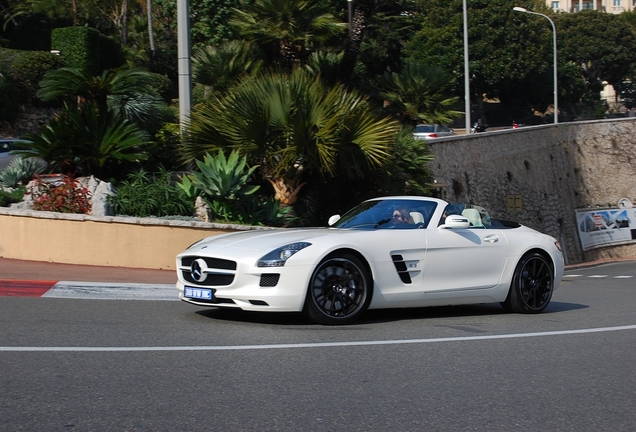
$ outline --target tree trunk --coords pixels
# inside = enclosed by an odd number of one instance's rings
[[[345,43],[345,50],[340,71],[340,82],[345,85],[349,86],[359,53],[361,44],[363,40],[364,32],[374,14],[375,6],[375,0],[356,0],[354,3],[355,7],[351,23]]]
[[[299,179],[286,180],[282,178],[278,178],[274,180],[270,179],[267,180],[272,184],[275,192],[275,199],[279,201],[282,204],[287,205],[291,205],[295,203],[298,199],[298,195],[301,189],[306,183],[299,183]]]
[[[152,0],[147,0],[147,13],[148,29],[150,48],[153,60],[154,58],[156,49],[154,35],[153,25],[152,4]]]

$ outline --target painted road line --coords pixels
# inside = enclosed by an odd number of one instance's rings
[[[42,296],[48,298],[95,299],[112,300],[179,300],[176,288],[174,284],[150,284],[128,283],[107,283],[64,281],[60,281]]]
[[[9,296],[32,297],[40,297],[52,288],[58,281],[40,281],[16,280],[0,279],[0,296]]]
[[[229,351],[252,350],[323,348],[363,346],[395,345],[437,343],[448,343],[527,338],[574,335],[621,331],[636,330],[636,325],[621,326],[541,332],[472,336],[418,339],[394,340],[348,341],[337,342],[276,344],[215,346],[163,346],[95,347],[22,347],[0,346],[0,352],[138,352],[161,351]]]

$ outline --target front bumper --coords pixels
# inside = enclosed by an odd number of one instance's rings
[[[234,278],[230,284],[224,286],[199,284],[185,279],[180,270],[177,285],[180,300],[200,306],[228,308],[237,308],[248,311],[295,312],[302,311],[304,304],[312,266],[288,266],[267,268],[253,267],[246,272],[239,267],[234,274]],[[184,297],[185,287],[212,290],[214,298],[210,301]]]

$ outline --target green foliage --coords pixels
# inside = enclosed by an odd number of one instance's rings
[[[234,9],[230,24],[234,26],[243,38],[264,48],[268,46],[276,48],[271,52],[271,57],[289,71],[294,63],[298,61],[303,63],[314,46],[344,32],[347,24],[338,21],[322,0],[258,0],[252,1],[244,0]]]
[[[7,191],[0,189],[0,207],[7,207],[11,204],[21,202],[23,199],[26,189],[23,185],[11,191]]]
[[[63,174],[59,180],[44,179],[36,175],[35,184],[26,192],[32,195],[33,203],[33,209],[40,211],[49,211],[67,213],[72,213],[89,214],[91,211],[91,207],[89,191],[72,177]]]
[[[385,72],[381,85],[383,90],[380,94],[381,98],[389,102],[385,110],[400,119],[405,123],[415,124],[420,122],[450,124],[455,119],[461,116],[464,112],[456,110],[460,98],[451,96],[449,90],[453,81],[448,79],[448,75],[443,69],[411,61],[407,61],[400,72]]]
[[[9,69],[12,77],[20,86],[21,102],[23,104],[38,102],[36,95],[39,89],[39,85],[45,74],[64,66],[63,60],[58,56],[49,52],[27,51],[15,57]]]
[[[399,129],[399,123],[392,119],[378,117],[365,96],[356,91],[347,91],[343,86],[327,87],[316,77],[301,69],[295,69],[291,76],[276,73],[264,74],[242,82],[230,90],[226,96],[217,96],[193,110],[190,120],[186,126],[188,132],[183,144],[183,154],[186,161],[196,159],[208,152],[215,152],[219,149],[239,149],[259,165],[263,160],[262,169],[266,175],[273,177],[287,176],[291,178],[306,172],[314,172],[329,176],[345,171],[351,177],[360,176],[370,166],[378,166],[389,156],[388,149]]]
[[[179,215],[184,216],[192,216],[194,212],[194,200],[187,196],[185,192],[178,187],[171,173],[163,168],[153,175],[141,170],[131,174],[116,187],[116,194],[109,196],[109,201],[113,206],[116,214],[143,217],[155,216],[159,217]]]
[[[46,164],[39,159],[31,158],[14,158],[6,168],[0,171],[0,186],[15,188],[21,185],[25,185],[37,175],[45,172],[46,168]]]
[[[246,75],[253,75],[259,72],[262,65],[262,61],[255,59],[252,47],[247,43],[243,41],[232,41],[224,43],[219,46],[209,46],[196,52],[193,59],[193,81],[204,86],[206,93],[203,98],[207,98],[212,92],[224,92]]]
[[[257,165],[247,169],[247,162],[246,157],[239,159],[239,155],[238,151],[232,151],[227,159],[221,149],[216,157],[206,154],[203,161],[197,160],[196,163],[201,172],[195,172],[187,176],[193,185],[202,195],[206,200],[217,199],[225,201],[239,200],[257,191],[261,187],[247,184]],[[187,183],[180,187],[185,191],[190,190],[189,184]]]
[[[15,152],[28,157],[38,157],[48,162],[52,170],[67,173],[77,173],[83,176],[94,175],[103,179],[122,176],[138,161],[147,158],[141,151],[142,146],[148,143],[147,135],[135,125],[126,120],[115,119],[111,113],[99,115],[93,104],[88,103],[82,111],[66,105],[63,111],[37,134],[29,134],[24,137],[33,143],[26,149]]]
[[[563,59],[582,66],[582,71],[589,82],[594,84],[606,81],[619,91],[623,80],[627,76],[634,61],[634,46],[636,46],[636,34],[627,20],[622,19],[617,15],[591,10],[584,10],[578,13],[568,14],[557,14],[555,22],[561,43],[559,54]]]
[[[10,50],[6,49],[0,49],[0,96],[3,102],[0,108],[0,120],[13,121],[19,112],[19,106],[25,104],[41,104],[36,95],[40,81],[47,72],[63,66],[64,64],[60,57],[47,52]]]
[[[113,40],[102,34],[94,28],[83,26],[68,27],[53,29],[51,36],[51,49],[59,51],[62,59],[71,67],[81,70],[87,70],[96,75],[107,69],[113,69],[122,66],[125,62],[122,50],[118,44]]]
[[[206,154],[203,161],[196,160],[199,171],[183,176],[178,185],[188,197],[194,197],[200,195],[208,205],[214,218],[220,221],[232,222],[255,225],[262,224],[280,226],[293,222],[292,208],[281,206],[280,202],[271,197],[261,200],[255,193],[261,186],[248,184],[256,166],[248,168],[246,157],[239,158],[239,151],[232,151],[227,158],[220,149],[216,157]]]

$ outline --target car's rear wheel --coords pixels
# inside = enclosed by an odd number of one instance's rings
[[[550,261],[539,253],[533,252],[523,256],[516,267],[507,299],[501,304],[505,309],[512,312],[521,313],[538,313],[544,310],[550,302],[553,290],[554,276],[553,270]]]
[[[368,306],[371,300],[372,290],[371,279],[363,263],[356,256],[349,254],[326,257],[316,268],[310,280],[305,307],[305,311],[311,320],[317,323],[331,325],[348,323],[356,319]]]

